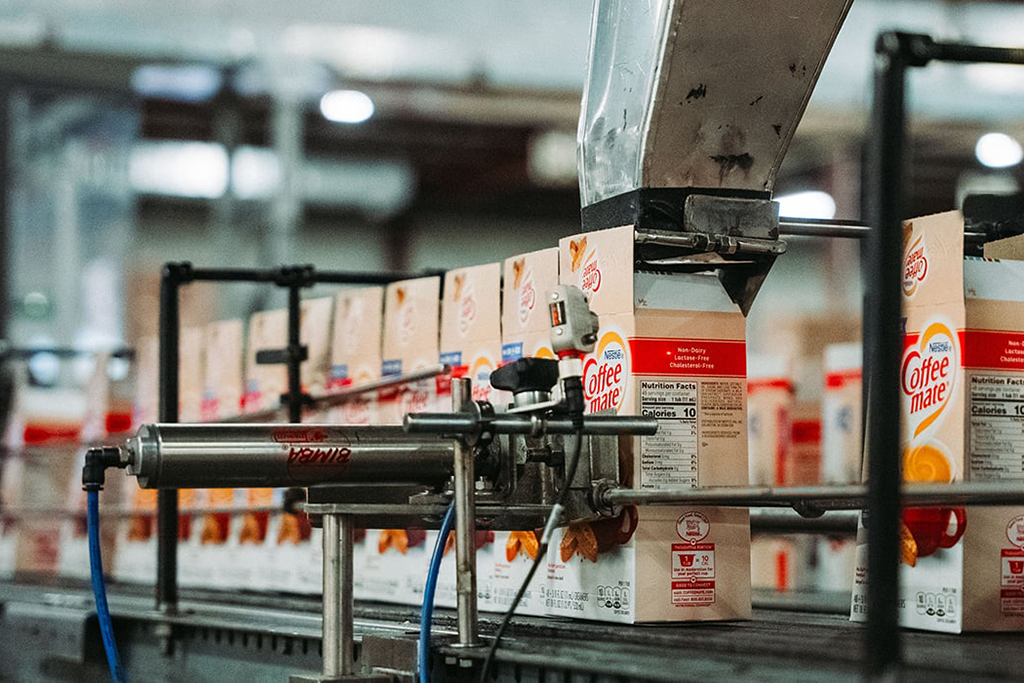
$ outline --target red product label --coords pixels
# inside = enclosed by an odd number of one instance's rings
[[[752,394],[760,391],[769,390],[782,390],[790,392],[794,391],[794,386],[791,380],[783,378],[775,379],[760,379],[748,380],[747,385],[748,394]]]
[[[831,389],[837,389],[842,388],[852,383],[860,383],[862,380],[862,371],[859,369],[827,373],[825,379],[825,387]]]
[[[821,439],[821,424],[820,420],[795,420],[792,425],[793,442],[799,444],[820,443]]]
[[[964,366],[968,368],[1019,371],[1024,371],[1024,332],[988,330],[968,330],[964,333]]]
[[[633,375],[705,376],[746,377],[746,357],[745,342],[741,340],[715,340],[634,338],[629,341],[633,364]]]

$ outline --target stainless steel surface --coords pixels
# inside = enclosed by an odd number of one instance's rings
[[[328,677],[336,677],[342,673],[343,664],[342,645],[343,632],[341,603],[342,579],[342,562],[340,517],[336,515],[328,515],[323,518],[322,546],[323,550],[322,638],[323,676]]]
[[[449,413],[413,413],[405,416],[404,429],[411,434],[473,434],[484,425],[470,415],[457,415]],[[561,418],[546,420],[536,417],[500,414],[487,422],[486,429],[494,434],[552,434],[563,435],[576,433],[576,429],[571,420]],[[610,436],[625,435],[648,436],[656,433],[658,424],[657,419],[637,416],[592,415],[584,417],[584,433],[590,435],[601,435]]]
[[[226,488],[312,486],[334,483],[384,482],[437,485],[451,476],[453,447],[449,440],[424,435],[411,438],[398,426],[176,424],[143,425],[127,443],[131,463],[127,472],[136,476],[142,488]]]
[[[793,507],[799,511],[803,508],[812,513],[828,510],[843,510],[862,509],[867,495],[867,487],[863,485],[795,487],[728,487],[708,489],[663,489],[659,490],[605,489],[596,491],[597,504],[611,506],[633,504],[701,504],[748,507]],[[1024,504],[1024,484],[991,482],[962,482],[948,485],[936,484],[905,484],[902,489],[902,501],[905,506],[956,505],[1011,505]]]
[[[783,217],[779,218],[779,236],[796,237],[823,237],[865,239],[870,231],[870,226],[863,222],[850,220],[806,219]],[[980,242],[986,240],[986,236],[983,232],[965,231],[964,236],[966,242]]]
[[[476,516],[475,505],[475,478],[473,452],[462,438],[455,438],[453,442],[455,451],[454,460],[454,490],[455,518],[456,581],[459,644],[466,647],[476,646],[479,641],[478,630],[475,531]],[[471,398],[471,381],[467,378],[452,378],[452,395],[453,411],[459,411],[463,404]]]
[[[339,616],[340,661],[339,674],[348,675],[354,672],[354,616],[353,612],[354,598],[354,548],[355,524],[349,516],[338,516],[340,536],[340,579],[338,591],[338,597],[340,604],[338,608]]]

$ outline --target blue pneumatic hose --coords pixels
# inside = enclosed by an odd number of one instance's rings
[[[119,658],[111,618],[107,601],[102,565],[99,526],[99,503],[97,490],[88,490],[87,495],[87,520],[92,589],[94,594],[97,615],[104,647],[112,679],[116,683],[125,683],[124,673]]]
[[[420,683],[429,683],[429,666],[430,636],[437,583],[445,547],[454,522],[454,501],[449,507],[441,526],[432,555],[425,586],[421,616],[418,656],[419,679]]]

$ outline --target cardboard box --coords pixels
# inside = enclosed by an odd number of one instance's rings
[[[452,366],[452,377],[467,377],[471,380],[472,400],[489,402],[498,410],[503,410],[511,400],[510,394],[492,389],[490,382],[490,373],[498,367],[502,355],[501,318],[501,264],[494,263],[449,271],[445,274],[440,333],[440,362]],[[492,531],[480,529],[477,533],[477,585],[480,609],[490,609],[491,603],[494,553],[492,546],[496,537]],[[438,580],[437,605],[455,607],[456,577],[453,537],[446,545],[450,552],[445,554]],[[450,383],[439,385],[438,400],[451,408]]]
[[[905,328],[900,383],[902,394],[902,472],[906,481],[945,483],[964,480],[1018,482],[1024,479],[1024,440],[1019,438],[1024,417],[1024,262],[995,258],[1022,256],[1021,237],[986,245],[986,259],[963,256],[963,219],[957,211],[914,219],[904,224],[903,285]],[[1024,629],[1024,507],[951,508],[907,509],[903,511],[900,619],[902,625],[931,631],[1011,631]],[[863,532],[858,539],[851,618],[866,620],[867,540]]]
[[[747,404],[748,423],[749,483],[754,486],[782,486],[787,482],[787,464],[790,460],[792,447],[792,415],[795,398],[795,391],[790,360],[786,355],[751,355],[748,360]]]
[[[300,374],[302,391],[312,396],[322,395],[326,393],[331,377],[331,344],[333,332],[332,326],[334,303],[333,296],[302,300],[300,314],[300,342],[307,347],[307,360],[302,363]],[[303,415],[303,422],[323,422],[326,416],[326,409],[304,410]]]
[[[256,357],[258,352],[268,350],[281,350],[287,345],[288,333],[288,312],[284,309],[256,313],[250,318],[248,330],[248,344],[245,357],[245,389],[242,400],[243,413],[256,412],[276,408],[281,405],[281,396],[288,391],[287,367],[283,364],[257,364]]]
[[[331,351],[331,372],[328,384],[328,391],[366,384],[379,379],[381,375],[383,312],[384,287],[369,287],[343,290],[336,295]],[[331,409],[328,414],[328,421],[343,424],[372,424],[378,421],[377,392],[369,392]]]
[[[504,284],[502,304],[502,364],[513,362],[523,357],[555,358],[550,341],[550,322],[545,301],[546,293],[558,284],[559,248],[549,248],[512,257],[504,261]],[[533,530],[496,532],[494,542],[490,545],[492,573],[490,583],[490,597],[488,608],[503,612],[507,610],[526,577],[538,551],[538,536]],[[546,572],[542,568],[534,576],[517,609],[517,613],[529,615],[542,615],[546,613],[543,590],[547,584]]]
[[[441,282],[439,276],[390,283],[385,290],[384,328],[381,376],[413,372],[437,364],[439,356],[439,314]],[[444,403],[438,399],[438,380],[429,379],[401,387],[381,390],[378,396],[381,423],[400,423],[405,413],[450,409],[450,402]]]
[[[822,402],[822,483],[842,485],[860,482],[862,467],[862,347],[858,342],[826,346],[824,357],[824,388]],[[837,536],[817,539],[818,566],[817,588],[824,591],[843,592],[849,591],[853,578],[856,542],[853,538]]]
[[[600,316],[601,330],[595,351],[584,360],[584,389],[589,413],[610,409],[622,414],[654,415],[661,421],[657,436],[632,438],[621,450],[627,482],[638,488],[746,485],[748,478],[746,412],[745,321],[737,305],[729,299],[716,277],[697,274],[661,275],[633,272],[634,229],[628,226],[563,239],[560,243],[560,281],[579,286],[590,298],[591,308]],[[556,534],[549,555],[546,605],[550,614],[623,622],[739,619],[750,617],[750,560],[749,513],[743,510],[680,506],[640,508],[612,520],[571,526]]]
[[[824,362],[825,383],[822,401],[822,484],[852,484],[860,481],[862,469],[862,348],[860,343],[849,343],[826,346]]]

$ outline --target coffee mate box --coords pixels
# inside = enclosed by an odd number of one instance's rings
[[[900,379],[902,398],[902,470],[905,481],[947,483],[961,480],[1015,482],[1024,480],[1024,441],[1020,437],[1024,423],[1024,262],[999,258],[1024,256],[1020,237],[985,246],[987,258],[963,257],[964,221],[957,211],[908,220],[904,225],[903,278],[904,337]],[[946,507],[904,509],[901,528],[900,622],[907,627],[944,632],[1021,630],[1024,626],[1024,507]],[[851,618],[865,620],[867,570],[866,533],[858,536]]]
[[[513,362],[523,357],[555,358],[550,341],[550,323],[545,298],[547,292],[558,284],[559,251],[556,247],[514,256],[504,262],[502,313],[502,364]],[[498,611],[506,611],[528,573],[539,550],[538,535],[532,530],[496,531],[494,542],[488,546],[492,555],[493,572],[490,583],[491,593],[490,607]],[[517,609],[518,614],[541,615],[546,613],[542,589],[547,583],[545,572],[539,571],[535,575]]]
[[[385,289],[384,330],[383,334],[381,376],[413,372],[438,364],[439,352],[440,278],[435,276],[391,283]],[[406,413],[450,409],[450,404],[438,399],[438,380],[428,379],[398,387],[383,389],[378,394],[380,422],[391,424],[400,423]]]
[[[334,321],[331,346],[331,368],[328,386],[328,391],[363,385],[378,380],[381,372],[381,354],[384,288],[380,287],[344,289],[336,295],[334,302]],[[330,408],[327,421],[343,424],[371,424],[377,421],[377,401],[376,392],[370,392],[355,397],[346,403]]]
[[[501,264],[493,263],[448,271],[445,275],[441,313],[440,344],[440,362],[453,367],[452,377],[468,377],[471,381],[472,400],[489,402],[498,410],[503,410],[511,400],[510,394],[494,390],[490,383],[491,372],[498,367],[501,356]],[[491,547],[495,539],[493,531],[481,530],[477,534],[477,583],[480,609],[489,609],[491,600],[494,553]],[[454,606],[456,580],[454,548],[449,547],[438,578],[437,605]],[[438,399],[451,406],[450,385],[439,385]]]
[[[792,416],[795,392],[790,358],[784,355],[767,355],[751,354],[748,359],[747,404],[748,422],[749,484],[756,486],[780,486],[786,484],[786,469],[792,447]]]
[[[440,346],[440,362],[451,366],[455,377],[467,377],[471,380],[473,399],[491,402],[499,410],[505,407],[511,398],[506,393],[493,390],[490,384],[490,373],[499,366],[501,355],[501,264],[494,263],[448,271],[445,275],[444,294],[441,311]]]
[[[614,411],[620,414],[641,414],[659,418],[659,434],[625,441],[621,454],[627,484],[638,488],[740,486],[747,484],[746,370],[745,321],[737,305],[729,299],[716,276],[700,274],[667,275],[633,272],[634,229],[629,225],[567,238],[560,241],[560,281],[580,287],[589,296],[592,309],[600,316],[601,329],[595,351],[584,359],[584,389],[588,412]],[[750,550],[749,517],[747,510],[689,506],[627,508],[619,517],[595,523],[573,524],[557,533],[550,549],[545,604],[550,614],[620,622],[643,622],[734,619],[750,617]]]
[[[859,483],[862,469],[862,346],[858,342],[826,346],[824,353],[824,387],[822,397],[822,483],[827,486]],[[845,593],[851,585],[854,569],[855,539],[844,536],[820,537],[817,542],[818,576],[817,585],[820,590]]]
[[[749,483],[755,486],[785,486],[788,482],[788,471],[793,449],[793,431],[792,426],[795,388],[790,357],[780,354],[749,354],[748,359],[747,412],[749,467]],[[790,536],[783,537],[776,534],[754,534],[751,539],[751,579],[753,587],[783,592],[804,587],[806,574],[803,567],[807,562],[806,540]]]
[[[191,492],[191,506],[196,513],[189,516],[188,539],[179,545],[180,563],[179,574],[182,584],[203,587],[228,587],[244,585],[234,574],[234,568],[240,565],[228,547],[231,527],[231,514],[226,511],[236,506],[236,495],[242,495],[231,489],[201,489]],[[238,415],[242,408],[243,382],[243,324],[240,319],[213,322],[204,327],[202,333],[202,398],[199,409],[199,421],[215,422]],[[183,499],[178,502],[184,507]],[[186,493],[183,489],[178,496]]]

